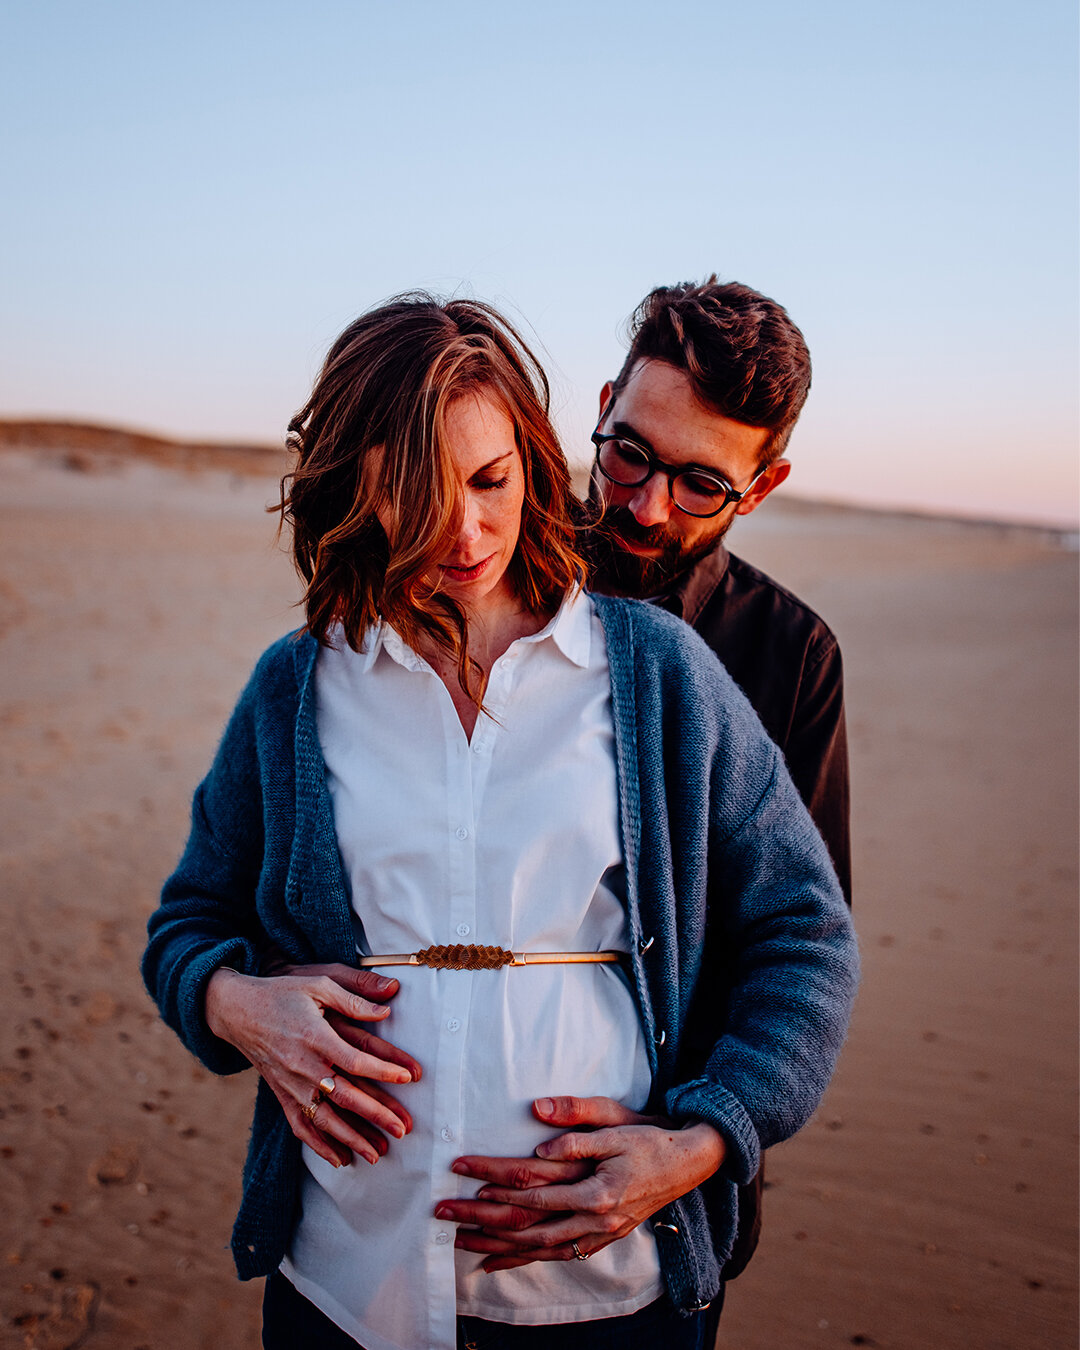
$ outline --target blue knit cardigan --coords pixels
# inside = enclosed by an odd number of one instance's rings
[[[849,916],[827,853],[783,765],[742,693],[692,629],[658,609],[637,602],[594,597],[605,632],[610,668],[633,981],[653,1073],[652,1107],[680,1122],[707,1121],[723,1134],[728,1152],[721,1173],[653,1217],[666,1288],[675,1306],[688,1311],[714,1298],[736,1227],[735,1188],[754,1176],[762,1149],[791,1135],[807,1121],[826,1086],[844,1035],[857,980],[858,959]],[[242,1054],[210,1033],[203,1015],[205,985],[219,965],[257,974],[260,948],[268,937],[294,962],[353,962],[355,941],[316,726],[313,675],[318,645],[308,635],[278,640],[261,658],[225,731],[213,766],[195,794],[189,843],[151,918],[142,974],[166,1021],[210,1070],[226,1074],[249,1067]],[[273,1094],[260,1080],[232,1250],[241,1279],[267,1275],[280,1264],[294,1223],[301,1171],[300,1149]]]

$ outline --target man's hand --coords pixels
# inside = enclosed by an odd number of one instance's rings
[[[703,1123],[679,1130],[664,1118],[643,1116],[606,1097],[542,1099],[533,1104],[537,1118],[552,1126],[594,1127],[591,1132],[570,1132],[539,1144],[535,1159],[467,1157],[456,1160],[452,1171],[487,1182],[474,1200],[445,1200],[436,1208],[437,1217],[472,1226],[458,1230],[457,1247],[486,1254],[485,1271],[514,1268],[538,1260],[563,1260],[575,1257],[574,1244],[587,1256],[634,1230],[640,1223],[711,1176],[723,1162],[725,1150],[720,1133]]]

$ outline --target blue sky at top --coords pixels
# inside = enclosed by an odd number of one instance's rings
[[[95,417],[185,434],[275,439],[302,398],[328,341],[358,310],[414,285],[490,298],[527,324],[554,376],[560,425],[571,454],[584,446],[600,382],[620,364],[622,321],[650,285],[720,271],[780,298],[806,332],[815,360],[815,388],[794,443],[793,491],[1047,519],[1075,519],[1077,306],[1076,15],[1069,3],[779,3],[562,3],[520,8],[483,0],[328,3],[42,3],[9,5],[0,57],[0,163],[8,193],[0,222],[0,412]]]

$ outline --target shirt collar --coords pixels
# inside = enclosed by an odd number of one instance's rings
[[[575,585],[568,593],[550,621],[537,632],[517,640],[524,644],[537,644],[550,638],[565,657],[580,668],[587,668],[590,660],[592,636],[592,606],[580,587]],[[426,664],[404,641],[390,625],[381,621],[365,632],[359,651],[362,673],[370,671],[382,650],[404,668],[416,671],[425,668]]]
[[[540,631],[517,640],[522,643],[538,643],[550,637],[565,657],[580,668],[587,668],[590,660],[592,635],[592,605],[579,586],[575,585],[571,588],[553,617]]]
[[[728,569],[730,554],[721,542],[715,549],[683,575],[669,594],[658,601],[661,606],[691,625],[695,623],[704,607],[722,581]]]

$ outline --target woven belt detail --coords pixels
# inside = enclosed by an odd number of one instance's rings
[[[433,945],[415,953],[359,956],[357,964],[362,968],[401,965],[425,966],[436,969],[475,970],[534,964],[584,963],[614,963],[621,959],[621,953],[612,951],[590,952],[542,952],[536,953],[512,952],[499,946],[456,945]]]
[[[431,968],[462,970],[496,969],[513,963],[513,952],[497,946],[458,945],[433,945],[416,953],[417,963]]]

